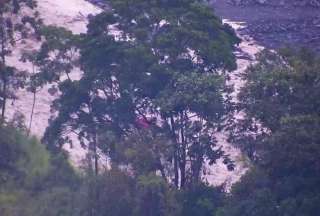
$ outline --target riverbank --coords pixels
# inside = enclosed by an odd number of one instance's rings
[[[226,0],[212,0],[210,3],[214,9],[217,15],[225,19],[246,23],[246,27],[240,30],[239,33],[244,36],[248,35],[254,39],[259,44],[267,48],[276,49],[289,46],[298,47],[307,47],[320,53],[320,8],[305,5],[295,6],[290,4],[286,5],[275,4],[271,5],[265,4],[248,4],[242,5],[230,4],[230,2]]]

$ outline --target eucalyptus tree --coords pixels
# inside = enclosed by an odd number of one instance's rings
[[[87,34],[83,35],[79,43],[80,53],[80,64],[83,74],[80,80],[70,82],[66,81],[60,85],[61,96],[55,103],[59,114],[52,122],[45,135],[45,140],[53,147],[59,147],[58,137],[68,138],[65,132],[74,131],[82,138],[97,146],[110,157],[113,164],[124,162],[132,166],[132,161],[122,152],[128,152],[135,146],[133,141],[145,142],[145,148],[155,155],[156,165],[150,171],[149,167],[145,172],[161,172],[163,177],[177,187],[181,187],[200,181],[206,163],[213,164],[221,157],[231,169],[232,163],[217,144],[214,136],[222,122],[229,108],[230,102],[224,93],[230,90],[226,84],[227,72],[233,70],[236,66],[233,48],[239,41],[231,28],[223,23],[203,1],[189,1],[179,0],[167,1],[113,0],[108,2],[112,9],[91,18]]]
[[[25,78],[26,72],[20,71],[16,68],[8,65],[8,58],[19,41],[26,39],[31,34],[38,35],[38,28],[40,23],[37,12],[33,11],[36,6],[35,1],[31,0],[8,0],[4,1],[0,1],[0,74],[0,84],[1,88],[0,92],[1,104],[1,117],[4,118],[6,109],[7,99],[15,97],[14,89],[22,87]],[[39,39],[39,36],[36,36],[36,39]]]

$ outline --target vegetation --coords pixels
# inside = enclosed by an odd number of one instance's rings
[[[52,118],[41,143],[29,134],[32,119],[27,127],[18,121],[9,122],[4,119],[5,106],[9,93],[14,87],[11,83],[18,84],[18,73],[6,73],[17,69],[6,66],[6,59],[14,45],[14,38],[22,28],[13,28],[8,13],[18,13],[24,7],[35,7],[32,1],[10,1],[0,1],[1,28],[0,39],[2,46],[0,65],[2,118],[0,128],[0,215],[11,216],[80,216],[121,216],[125,215],[142,216],[296,216],[316,216],[320,210],[319,182],[320,128],[319,98],[320,94],[320,57],[306,50],[285,49],[278,52],[264,51],[259,54],[256,64],[252,65],[244,75],[246,83],[239,93],[238,104],[234,104],[228,96],[232,89],[227,83],[228,77],[236,67],[234,49],[239,40],[229,26],[223,24],[204,1],[190,0],[152,1],[130,0],[108,0],[111,9],[91,18],[86,34],[74,35],[68,30],[51,26],[41,26],[35,17],[28,19],[34,28],[29,28],[41,35],[41,49],[24,54],[22,60],[31,62],[34,70],[28,78],[24,77],[21,81],[33,93],[35,103],[37,90],[50,82],[60,93],[51,107],[56,115]],[[244,112],[243,118],[234,120],[234,124],[228,127],[231,132],[230,139],[250,159],[251,168],[227,194],[225,186],[213,187],[206,183],[206,168],[221,159],[230,171],[236,166],[219,146],[214,136],[225,126],[226,120],[236,108]],[[88,150],[88,158],[76,167],[69,165],[69,157],[63,146],[79,142],[84,149]],[[78,79],[73,78],[72,70],[78,66],[82,72]]]
[[[240,93],[241,106],[245,109],[246,115],[243,121],[239,123],[235,138],[237,142],[252,160],[254,167],[239,183],[234,186],[232,195],[229,197],[228,204],[218,215],[251,215],[280,215],[303,215],[310,216],[317,215],[319,211],[319,174],[318,170],[319,156],[319,108],[317,99],[319,94],[320,59],[315,54],[305,50],[283,50],[278,54],[268,51],[261,53],[258,63],[250,68],[246,76],[248,82]]]
[[[39,38],[39,26],[41,22],[38,18],[38,13],[31,11],[37,4],[32,0],[12,0],[8,1],[0,1],[0,96],[1,114],[1,118],[4,119],[5,118],[7,99],[15,99],[15,90],[24,87],[27,75],[28,75],[26,71],[19,70],[19,68],[13,67],[8,64],[7,59],[12,53],[17,43],[22,41],[29,37],[31,34],[35,35],[38,40]],[[26,13],[27,10],[30,10],[30,13]]]
[[[112,164],[130,166],[137,175],[159,172],[165,181],[174,183],[176,188],[183,188],[189,184],[200,183],[206,164],[213,164],[222,157],[230,170],[234,167],[231,161],[217,145],[214,136],[230,106],[229,99],[222,96],[228,89],[226,82],[226,71],[236,68],[233,47],[239,41],[232,30],[221,22],[212,12],[209,7],[198,1],[133,1],[116,0],[110,2],[113,10],[102,13],[92,19],[88,27],[88,34],[77,39],[80,56],[79,63],[83,73],[80,80],[67,79],[58,86],[62,94],[55,102],[55,108],[59,113],[45,134],[44,141],[52,148],[61,148],[61,141],[71,140],[68,132],[76,133],[82,144],[90,149],[96,173],[98,175],[98,160],[97,149],[99,148],[110,158]],[[117,36],[112,35],[112,29],[117,29]],[[149,162],[140,163],[142,156]],[[149,151],[148,155],[140,151]]]

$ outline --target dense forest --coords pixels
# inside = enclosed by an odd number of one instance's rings
[[[65,28],[45,25],[40,18],[35,0],[0,0],[0,103],[1,107],[0,134],[0,216],[253,216],[318,216],[320,211],[320,68],[320,55],[307,49],[292,47],[276,50],[264,50],[258,54],[255,62],[241,75],[245,81],[235,98],[231,95],[235,90],[229,79],[237,66],[235,51],[241,40],[233,29],[218,17],[205,0],[107,0],[108,8],[97,15],[90,16],[87,33],[75,34]],[[31,128],[34,111],[30,113],[30,122],[25,122],[22,114],[10,119],[6,118],[8,110],[8,101],[16,99],[18,89],[26,89],[36,99],[41,88],[51,85],[50,93],[58,95],[51,106],[53,114],[41,140],[32,135]],[[222,147],[215,135],[222,131],[228,131],[228,141],[241,151],[249,167],[241,179],[230,187],[226,184],[212,185],[206,180],[207,168],[221,160],[230,172],[238,165]],[[37,41],[39,48],[22,54],[21,61],[32,65],[32,71],[23,71],[7,63],[20,41]],[[80,164],[72,164],[66,146],[72,146],[78,142],[87,154]],[[73,73],[77,67],[82,74]]]

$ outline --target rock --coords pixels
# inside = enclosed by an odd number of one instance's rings
[[[308,6],[320,8],[320,0],[231,0],[231,4],[232,3],[235,5],[254,5],[258,4],[263,5],[268,5],[285,7],[290,6],[294,6],[301,7]]]
[[[260,4],[265,4],[267,1],[268,0],[255,0]]]

